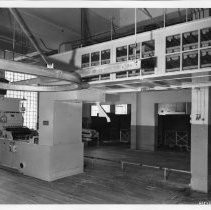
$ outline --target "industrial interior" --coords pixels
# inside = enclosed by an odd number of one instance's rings
[[[198,204],[203,201],[210,202],[211,160],[211,113],[211,8],[35,8],[0,8],[0,183],[0,204],[157,204]]]

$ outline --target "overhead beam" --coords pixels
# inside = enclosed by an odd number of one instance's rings
[[[160,81],[164,84],[161,84],[157,81],[150,80],[146,79],[143,79],[143,82],[146,82],[153,85],[154,86],[167,87],[171,86],[170,85],[162,81]]]
[[[27,74],[29,74],[37,76],[42,76],[56,79],[63,80],[79,84],[81,83],[80,77],[78,74],[69,72],[65,72],[61,70],[53,69],[47,69],[49,68],[33,65],[27,64],[19,62],[11,61],[3,59],[0,59],[0,68],[5,71],[9,71]]]
[[[14,58],[14,61],[21,61],[25,59],[33,59],[33,57],[39,55],[39,52],[31,52],[33,53],[29,53],[25,55],[21,55],[17,57]]]
[[[175,86],[165,87],[161,87],[147,88],[143,88],[138,91],[161,91],[168,90],[183,89],[198,88],[207,87],[211,87],[211,82],[202,82],[200,83],[193,83],[180,85],[176,86],[175,84]],[[129,89],[114,89],[112,90],[106,90],[105,92],[108,94],[117,93],[134,92],[138,92],[137,90]]]
[[[123,87],[129,89],[131,89],[139,91],[140,89],[141,88],[134,87],[128,84],[118,84],[118,86]]]
[[[0,89],[9,90],[25,91],[42,92],[55,92],[66,91],[70,91],[85,88],[87,88],[82,85],[74,83],[66,85],[62,85],[44,86],[39,86],[33,85],[35,86],[29,85],[15,85],[11,84],[3,83],[0,82]]]
[[[44,77],[35,77],[37,78],[32,78],[30,79],[17,81],[11,82],[11,84],[18,85],[38,85],[42,84],[42,85],[46,84],[55,83],[60,81],[62,80],[55,79]],[[66,82],[68,85],[68,82],[67,81],[63,81]]]

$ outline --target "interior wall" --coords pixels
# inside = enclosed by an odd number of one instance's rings
[[[132,93],[110,94],[106,94],[106,98],[105,103],[108,104],[131,104],[131,149],[142,149],[154,151],[156,142],[157,135],[158,117],[157,112],[158,114],[157,103],[166,103],[187,102],[191,102],[191,90],[186,90],[182,89],[184,90],[166,91],[143,92],[141,93]],[[90,110],[90,105],[86,105],[84,108],[84,113],[88,113],[88,110]]]
[[[150,150],[154,151],[155,147],[155,143],[157,132],[157,113],[156,104],[161,103],[166,103],[187,102],[191,102],[191,91],[189,90],[179,90],[177,91],[165,91],[147,92],[139,93],[137,96],[137,112],[136,133],[136,138],[137,142],[136,147],[138,149],[143,149]]]

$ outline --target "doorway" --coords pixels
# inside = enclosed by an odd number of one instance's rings
[[[131,104],[106,104],[102,105],[103,108],[109,117],[111,122],[107,122],[106,118],[102,116],[100,116],[100,114],[96,105],[95,104],[91,104],[89,108],[90,112],[88,117],[83,116],[83,121],[86,121],[85,120],[89,122],[88,128],[91,129],[96,130],[99,134],[99,140],[98,145],[103,146],[117,146],[130,147],[130,143],[131,113]],[[88,144],[92,145],[94,144],[90,143]]]
[[[190,151],[190,144],[191,132],[190,115],[186,114],[171,114],[169,115],[158,115],[158,136],[157,149],[160,150],[183,151]]]

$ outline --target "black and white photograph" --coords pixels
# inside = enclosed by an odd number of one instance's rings
[[[29,208],[44,204],[58,208],[67,208],[114,209],[118,208],[137,209],[153,206],[163,208],[168,204],[172,207],[192,207],[209,208],[211,201],[211,1],[205,1],[58,1],[47,1],[0,1],[0,207]],[[59,206],[54,204],[68,204]]]

